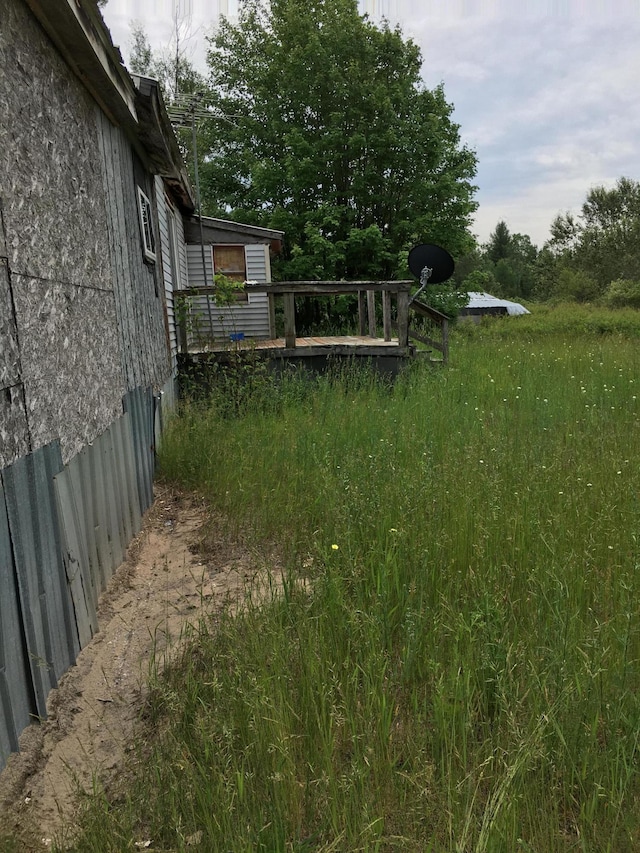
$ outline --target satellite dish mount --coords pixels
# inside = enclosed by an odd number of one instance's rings
[[[412,249],[409,254],[408,262],[411,272],[420,281],[420,287],[411,298],[410,302],[414,301],[425,289],[428,285],[441,283],[449,279],[453,273],[455,265],[451,255],[442,247],[432,244],[420,244]]]

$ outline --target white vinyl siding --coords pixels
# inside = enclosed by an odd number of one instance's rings
[[[269,316],[268,295],[249,293],[248,301],[229,306],[218,306],[210,299],[211,316],[207,304],[207,298],[205,294],[196,293],[191,297],[192,305],[192,313],[195,318],[194,338],[222,340],[229,340],[230,335],[241,333],[247,338],[260,338],[265,339],[269,337]],[[205,284],[210,286],[213,280],[213,267],[211,246],[205,246],[205,272],[203,273],[202,253],[200,245],[187,245],[188,271],[189,288],[202,288]],[[267,275],[270,271],[268,256],[269,246],[264,244],[250,244],[244,246],[247,280],[263,282],[268,281]],[[197,342],[191,339],[189,344]]]
[[[158,202],[158,216],[164,284],[164,293],[166,310],[168,334],[171,352],[172,376],[177,375],[177,363],[178,343],[174,301],[174,292],[184,288],[187,282],[187,270],[186,247],[184,241],[184,231],[182,218],[175,210],[165,195],[162,179],[156,176],[156,195]]]

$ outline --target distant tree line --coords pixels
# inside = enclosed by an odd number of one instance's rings
[[[544,301],[552,299],[585,302],[597,301],[611,307],[640,307],[640,183],[622,176],[613,188],[598,186],[590,189],[578,215],[567,213],[557,216],[550,227],[550,238],[541,249],[535,247],[528,236],[510,232],[505,221],[498,222],[488,241],[460,259],[456,272],[456,278],[460,289],[486,291],[505,298]]]

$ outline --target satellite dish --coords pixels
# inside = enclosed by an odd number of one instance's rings
[[[453,258],[444,248],[433,244],[421,244],[413,248],[410,252],[408,258],[409,267],[413,275],[423,284],[436,284],[444,282],[452,276],[455,266]],[[430,270],[425,282],[422,281],[422,276],[425,269]]]

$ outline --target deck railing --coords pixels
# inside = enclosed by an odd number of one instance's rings
[[[442,354],[442,363],[446,365],[448,361],[449,339],[449,318],[445,315],[423,302],[414,298],[410,303],[410,309],[420,316],[428,319],[432,328],[439,330],[440,336],[440,341],[425,334],[423,330],[418,331],[409,326],[409,338],[416,340],[428,346],[432,349],[438,351]]]
[[[294,349],[296,345],[295,296],[320,297],[329,295],[358,294],[359,335],[377,338],[375,303],[376,294],[380,293],[382,297],[383,319],[383,336],[385,341],[392,341],[392,295],[396,300],[396,325],[399,347],[407,349],[409,338],[409,311],[410,291],[415,282],[409,281],[352,281],[348,282],[324,281],[292,281],[267,284],[247,285],[248,292],[265,292],[269,294],[270,310],[274,315],[273,300],[276,295],[282,297],[284,310],[284,327],[285,347]]]

